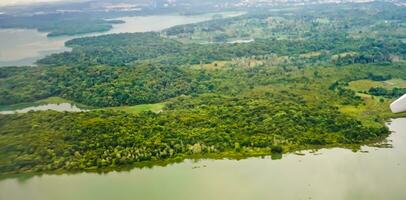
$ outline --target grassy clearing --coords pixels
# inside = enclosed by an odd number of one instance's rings
[[[317,57],[321,55],[321,52],[319,51],[313,51],[315,52],[304,53],[306,54],[302,54],[298,57],[303,58],[310,58]]]
[[[331,59],[334,60],[339,60],[337,59],[345,57],[349,56],[349,57],[357,55],[357,53],[355,52],[344,52],[346,53],[337,54],[332,56]]]
[[[122,111],[130,113],[135,114],[146,111],[150,111],[153,112],[158,113],[162,111],[165,105],[165,103],[158,103],[154,104],[145,104],[133,106],[128,106],[112,107],[104,108],[102,109],[111,110]]]
[[[331,22],[329,19],[325,18],[319,18],[315,20],[317,21],[316,22],[320,23],[321,24],[330,24]]]
[[[359,80],[350,82],[348,88],[354,90],[363,100],[364,104],[358,106],[348,105],[340,107],[340,111],[353,117],[361,121],[364,125],[369,126],[373,126],[377,127],[385,120],[392,118],[402,117],[406,116],[406,114],[393,114],[390,110],[390,105],[393,101],[393,99],[388,99],[388,98],[373,96],[368,94],[360,93],[368,91],[371,88],[377,87],[381,87],[390,90],[394,88],[406,88],[406,80],[400,79],[392,79],[385,81]]]
[[[202,70],[200,69],[207,70],[213,70],[228,69],[233,66],[236,66],[240,68],[250,68],[262,65],[263,65],[267,62],[276,63],[288,62],[289,58],[290,57],[284,56],[275,57],[277,56],[267,59],[269,60],[265,59],[247,58],[247,57],[235,59],[234,59],[230,61],[215,61],[211,63],[205,64],[198,64],[190,66],[190,68],[197,70]],[[316,56],[314,52],[311,56]],[[306,56],[310,56],[310,54],[309,55]]]
[[[192,69],[203,69],[212,70],[225,68],[228,65],[226,64],[231,64],[230,61],[216,61],[211,63],[205,64],[199,64],[191,66]]]
[[[164,103],[150,104],[145,104],[133,106],[108,107],[106,108],[97,108],[77,103],[60,97],[50,97],[45,99],[44,99],[33,102],[27,103],[13,104],[15,105],[0,106],[0,111],[4,111],[17,110],[26,108],[49,104],[56,104],[69,103],[77,106],[78,108],[90,110],[100,110],[104,109],[111,110],[124,111],[130,113],[139,113],[145,111],[150,111],[158,113],[161,112],[165,105]]]
[[[340,106],[340,111],[353,117],[357,119],[362,122],[366,126],[377,127],[381,126],[383,120],[387,120],[391,118],[396,118],[405,117],[406,113],[395,114],[390,111],[390,105],[392,102],[392,100],[383,98],[375,97],[371,95],[363,94],[359,94],[362,98],[365,104],[357,106],[350,105]]]
[[[392,114],[390,110],[389,106],[391,102],[387,100],[383,101],[385,102],[380,102],[380,98],[373,97],[369,95],[362,95],[363,101],[364,99],[364,104],[362,105],[356,106],[350,105],[342,106],[340,107],[340,111],[353,117],[357,119],[363,123],[363,125],[368,126],[377,127],[381,126],[382,120],[382,119],[386,119]]]
[[[349,83],[349,88],[357,92],[367,91],[371,88],[376,87],[381,87],[386,89],[401,88],[406,88],[406,80],[398,79],[390,79],[392,80],[382,81],[362,80],[353,81]]]

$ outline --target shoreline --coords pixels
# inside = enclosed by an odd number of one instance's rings
[[[387,139],[395,132],[389,130],[392,120],[406,118],[401,116],[388,119],[385,125],[388,129],[389,133],[387,135],[359,144],[342,144],[320,145],[313,145],[295,146],[290,148],[282,153],[272,153],[270,147],[255,149],[258,151],[246,152],[239,152],[227,151],[216,153],[200,154],[184,155],[163,160],[143,161],[130,164],[113,167],[109,167],[97,169],[90,168],[83,170],[70,170],[62,169],[50,171],[41,171],[37,172],[33,171],[21,172],[5,174],[0,173],[0,181],[10,179],[27,180],[38,176],[40,177],[44,175],[72,175],[84,173],[101,174],[107,174],[117,172],[127,172],[138,169],[151,168],[158,166],[163,167],[169,166],[173,164],[182,163],[188,160],[200,161],[205,160],[236,160],[234,161],[244,160],[252,158],[268,158],[275,160],[283,159],[284,156],[297,155],[297,156],[316,155],[317,152],[321,150],[327,150],[338,149],[349,150],[355,153],[359,152],[364,153],[370,153],[367,151],[363,151],[362,147],[375,147],[381,149],[393,148]]]

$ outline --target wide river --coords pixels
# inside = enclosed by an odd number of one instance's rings
[[[117,18],[126,22],[125,23],[113,25],[113,29],[107,32],[87,34],[79,36],[70,36],[54,37],[48,38],[46,33],[42,33],[32,29],[0,29],[0,66],[11,66],[32,65],[37,60],[50,54],[71,50],[63,45],[65,42],[71,39],[79,37],[92,36],[115,33],[134,32],[138,32],[159,31],[173,26],[200,22],[212,19],[214,15],[219,13],[214,14],[194,15],[187,16],[177,15],[142,16]],[[240,15],[244,13],[232,12],[228,12],[226,13],[220,13],[225,17],[231,17]]]
[[[190,200],[225,199],[242,200],[253,199],[257,200],[282,199],[300,199],[341,200],[345,199],[364,200],[382,199],[389,200],[401,200],[406,199],[406,118],[396,119],[389,125],[393,133],[387,140],[394,148],[363,147],[363,152],[354,152],[344,149],[326,149],[313,153],[308,152],[303,156],[292,154],[285,155],[281,160],[273,160],[269,158],[251,158],[238,161],[234,160],[203,160],[197,161],[187,160],[183,162],[163,167],[136,169],[126,172],[112,172],[107,174],[85,173],[67,175],[46,175],[17,179],[13,178],[0,180],[0,200],[75,200],[79,199],[94,200],[108,200],[112,199],[129,200],[162,200]]]

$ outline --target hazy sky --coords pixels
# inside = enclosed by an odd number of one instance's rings
[[[0,6],[11,5],[25,4],[34,3],[49,2],[66,1],[76,1],[74,0],[0,0]]]

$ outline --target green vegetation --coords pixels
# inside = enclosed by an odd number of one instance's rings
[[[80,103],[91,106],[100,107],[105,107],[142,104],[155,103],[184,94],[201,88],[196,88],[197,83],[191,81],[192,74],[178,67],[173,68],[152,66],[148,64],[143,64],[133,68],[119,68],[107,66],[54,67],[44,68],[17,68],[23,72],[7,76],[0,79],[2,95],[0,97],[0,104],[7,105],[22,102],[33,101],[53,96],[58,96]],[[3,71],[9,74],[9,70],[14,72],[15,68],[4,68]]]
[[[366,80],[361,80],[353,81],[349,83],[349,88],[350,88],[358,92],[364,91],[368,91],[370,88],[377,87],[381,87],[386,89],[401,88],[406,88],[406,81],[402,79],[392,79],[384,81],[376,81],[365,79]]]
[[[48,37],[67,36],[71,36],[97,32],[106,32],[113,28],[113,25],[124,23],[122,20],[111,20],[126,17],[156,15],[172,15],[176,14],[185,15],[196,15],[216,13],[217,14],[213,14],[213,19],[224,18],[237,15],[242,12],[230,12],[226,10],[222,10],[210,8],[206,5],[204,5],[204,9],[200,8],[187,8],[187,12],[184,8],[177,8],[171,7],[163,9],[154,8],[144,7],[139,10],[130,11],[128,10],[110,10],[106,12],[102,5],[95,6],[86,2],[78,3],[74,3],[54,5],[49,5],[49,7],[45,5],[38,7],[37,6],[19,7],[12,8],[0,16],[0,28],[38,29],[41,32],[48,32]],[[185,6],[179,4],[180,7]]]
[[[213,91],[208,94],[192,94],[188,96],[180,96],[169,100],[164,104],[145,105],[129,107],[108,108],[81,113],[38,112],[8,116],[0,116],[1,156],[2,173],[60,170],[104,170],[137,162],[185,158],[197,155],[236,155],[247,156],[272,153],[278,151],[288,152],[302,149],[317,148],[325,146],[338,146],[356,148],[363,144],[375,141],[380,138],[386,137],[389,133],[383,123],[386,118],[393,117],[388,108],[389,101],[382,102],[372,99],[358,99],[346,93],[339,93],[339,89],[330,89],[337,79],[344,81],[348,79],[365,79],[371,73],[385,72],[396,78],[406,75],[406,66],[393,64],[384,66],[374,65],[355,65],[343,67],[310,67],[303,69],[294,67],[284,70],[277,67],[259,66],[251,68],[242,68],[230,66],[226,68],[201,70],[196,77],[200,77],[203,72],[209,78],[205,84],[213,84]],[[142,112],[150,109],[154,112]],[[163,112],[156,112],[163,107]]]
[[[376,87],[378,88],[373,88],[369,89],[368,93],[372,95],[379,96],[384,96],[390,98],[398,98],[406,94],[406,88],[395,88],[391,90],[388,90],[384,88],[382,88]]]
[[[349,88],[350,88],[360,93],[373,95],[374,96],[380,96],[390,98],[398,98],[405,94],[406,94],[406,81],[401,79],[393,79],[389,80],[381,81],[366,80],[362,80],[354,81],[349,83]]]
[[[135,114],[147,111],[152,111],[150,112],[158,113],[162,112],[165,106],[165,104],[163,103],[158,103],[156,104],[144,104],[133,106],[125,106],[113,107],[109,107],[101,109],[101,110],[105,109],[106,110],[123,111],[128,113]]]
[[[388,40],[390,38],[405,38],[404,23],[398,23],[405,19],[404,8],[389,3],[379,2],[372,3],[360,4],[323,5],[302,7],[293,7],[277,9],[273,9],[266,11],[258,9],[254,9],[245,16],[241,16],[232,18],[215,20],[194,24],[177,26],[170,28],[165,31],[166,36],[185,42],[230,42],[243,39],[264,39],[269,38],[281,40],[300,40],[344,34],[356,39],[369,38]],[[221,38],[221,40],[216,40],[216,38]]]
[[[73,15],[67,14],[48,14],[50,15],[18,16],[3,16],[0,20],[0,28],[24,28],[37,29],[42,32],[49,32],[47,37],[52,37],[68,35],[76,35],[89,33],[96,32],[102,32],[107,31],[111,29],[113,24],[125,23],[123,21],[117,20],[107,20],[96,18],[98,17],[83,16],[83,14],[77,14]]]
[[[244,57],[262,57],[269,56],[271,53],[280,56],[288,56],[292,61],[303,65],[303,58],[308,62],[321,61],[331,62],[337,65],[342,65],[358,63],[376,63],[391,62],[393,55],[404,56],[406,52],[402,52],[406,45],[397,41],[381,41],[374,39],[361,40],[350,38],[344,34],[336,34],[325,36],[321,39],[316,35],[312,38],[305,40],[287,40],[265,39],[257,39],[253,42],[247,43],[221,44],[183,44],[173,39],[169,39],[162,37],[157,33],[129,33],[125,34],[109,35],[104,36],[74,39],[65,43],[73,48],[72,52],[66,52],[52,55],[38,61],[37,63],[41,65],[89,65],[104,64],[114,66],[130,66],[141,61],[147,61],[162,65],[178,65],[208,63],[216,61],[229,60]],[[345,54],[350,56],[340,57],[335,55],[340,55],[349,51],[358,53],[354,54]]]
[[[288,95],[279,97],[271,93],[252,98],[225,97],[216,95],[204,95],[198,98],[183,97],[169,104],[166,111],[161,114],[155,114],[150,112],[133,115],[120,112],[100,111],[75,114],[67,114],[52,112],[39,112],[22,115],[7,116],[0,116],[2,157],[0,171],[7,173],[64,169],[69,170],[80,170],[104,168],[144,161],[151,161],[172,158],[183,158],[189,155],[233,151],[248,155],[252,152],[277,152],[293,150],[306,145],[351,144],[364,142],[388,134],[384,127],[376,128],[363,127],[361,123],[340,113],[337,108],[320,105],[309,105],[299,98]]]
[[[378,34],[362,38],[355,35],[361,29],[371,29],[371,23],[379,23],[388,19],[393,27],[406,16],[406,10],[371,3],[361,10],[357,6],[352,10],[346,5],[336,8],[339,12],[326,13],[321,9],[298,9],[242,16],[173,28],[160,33],[119,34],[77,39],[68,42],[74,51],[50,56],[38,61],[39,67],[0,68],[0,105],[5,106],[36,101],[53,96],[97,108],[88,112],[76,113],[61,113],[50,111],[0,116],[0,174],[63,170],[73,171],[90,170],[107,170],[145,161],[180,160],[188,157],[223,156],[251,156],[327,147],[344,147],[356,149],[363,145],[384,139],[390,132],[384,124],[388,118],[402,116],[393,114],[389,110],[390,101],[403,92],[406,79],[406,48],[400,37],[377,28]],[[216,34],[221,27],[226,34],[240,25],[252,29],[252,34],[260,35],[251,43],[214,43],[202,44],[194,43],[195,34],[203,30],[209,35]],[[46,101],[63,101],[52,97]],[[237,33],[238,39],[246,37],[241,33]],[[267,31],[276,32],[265,38]],[[186,42],[185,35],[192,38]]]

